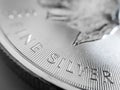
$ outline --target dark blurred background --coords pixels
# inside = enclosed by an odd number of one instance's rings
[[[7,57],[6,56],[0,49],[0,90],[33,90],[33,88],[32,88],[27,84],[19,77],[11,70],[12,69],[8,67],[6,61],[6,59],[11,60]]]

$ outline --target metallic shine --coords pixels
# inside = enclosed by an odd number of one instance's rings
[[[101,40],[82,44],[75,46],[74,47],[73,43],[77,36],[79,31],[76,30],[66,25],[66,23],[57,21],[50,20],[46,18],[47,16],[48,10],[43,8],[39,6],[38,2],[34,0],[26,0],[24,3],[24,0],[20,1],[22,3],[16,2],[16,6],[8,4],[9,0],[4,0],[7,2],[5,2],[1,0],[0,3],[0,38],[0,42],[4,47],[15,59],[14,61],[21,64],[34,73],[39,77],[41,77],[50,82],[64,89],[73,90],[78,90],[82,89],[89,90],[120,90],[119,83],[120,85],[120,49],[119,51],[120,45],[120,35],[119,26],[116,26],[113,30],[117,31],[112,35],[108,36],[105,38]],[[25,17],[27,13],[30,13],[29,17]],[[15,17],[19,15],[23,15],[22,16],[21,18]],[[11,14],[14,15],[10,18],[9,18]],[[16,0],[10,0],[14,2]],[[13,13],[15,11],[18,13]]]

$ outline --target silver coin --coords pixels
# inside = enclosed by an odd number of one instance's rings
[[[50,0],[51,2],[46,2],[47,0],[44,0],[45,2],[41,2],[42,0],[37,1],[35,0],[1,0],[0,3],[0,43],[9,54],[10,58],[12,56],[13,61],[19,65],[23,68],[24,67],[26,71],[31,71],[28,73],[33,73],[39,78],[43,78],[44,80],[64,89],[71,90],[119,90],[120,88],[120,80],[119,82],[120,76],[120,49],[119,51],[120,43],[119,18],[119,12],[118,3],[113,0],[83,0],[79,1],[78,6],[85,7],[80,9],[79,16],[86,15],[85,17],[80,17],[75,19],[78,14],[76,10],[77,7],[71,7],[77,4],[71,1],[72,3],[62,1],[60,4],[54,0]],[[100,4],[100,8],[95,6],[99,6]],[[110,16],[109,20],[107,16]],[[111,33],[111,35],[105,35]],[[82,12],[85,10],[85,13]],[[52,1],[56,3],[52,3]]]

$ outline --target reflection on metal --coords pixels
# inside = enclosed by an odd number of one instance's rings
[[[0,0],[0,43],[9,54],[9,56],[14,57],[13,62],[17,63],[22,69],[24,65],[26,71],[31,71],[28,73],[34,72],[31,74],[35,76],[53,84],[49,88],[55,85],[64,89],[71,90],[120,90],[120,48],[120,41],[119,20],[119,16],[120,18],[118,7],[118,3],[113,0],[41,0],[45,2],[33,0]],[[28,10],[33,11],[33,13],[29,13]],[[8,16],[12,14],[14,16]],[[61,1],[59,3],[56,1]],[[13,14],[14,10],[16,12]],[[22,18],[15,17],[18,16]]]

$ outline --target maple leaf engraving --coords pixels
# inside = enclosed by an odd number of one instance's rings
[[[119,25],[119,2],[120,0],[39,0],[39,3],[44,7],[49,8],[48,13],[47,19],[48,17],[49,19],[64,22],[66,22],[66,26],[67,25],[72,28],[78,31],[79,32],[77,36],[76,37],[75,42],[72,44],[77,45],[78,45],[82,43],[94,41],[101,39],[105,34],[109,34],[113,29],[115,26]]]

